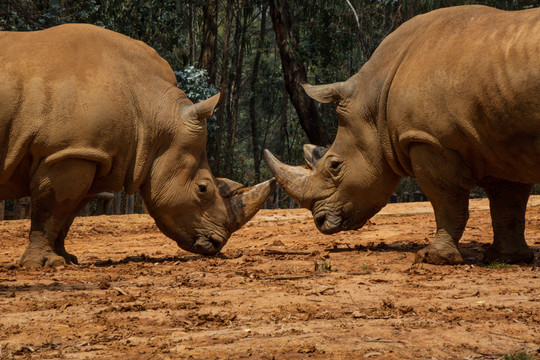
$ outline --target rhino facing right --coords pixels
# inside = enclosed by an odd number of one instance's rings
[[[66,235],[77,213],[95,194],[108,190],[133,193],[139,189],[150,214],[161,231],[185,250],[206,255],[217,254],[229,239],[230,235],[256,214],[274,187],[273,179],[249,188],[230,180],[215,178],[210,170],[206,154],[207,127],[206,119],[211,116],[220,99],[219,94],[194,105],[178,87],[171,67],[151,48],[145,44],[115,32],[85,24],[66,24],[44,30],[32,32],[0,32],[0,200],[31,196],[32,208],[29,244],[20,261],[21,266],[36,268],[77,262],[77,257],[67,252],[64,245]]]
[[[526,206],[533,184],[540,182],[540,9],[506,12],[483,6],[461,6],[437,10],[411,19],[386,38],[358,73],[343,83],[304,87],[309,96],[320,102],[337,102],[338,129],[335,141],[328,150],[306,144],[304,148],[307,167],[293,167],[281,163],[266,149],[265,155],[270,168],[282,188],[300,204],[312,211],[316,225],[321,232],[328,234],[361,227],[387,203],[402,176],[415,177],[433,206],[438,229],[431,244],[417,253],[415,261],[439,264],[455,264],[464,262],[457,246],[468,220],[468,202],[471,189],[476,185],[483,186],[489,198],[494,235],[494,241],[485,254],[486,261],[529,262],[535,258],[524,237]]]

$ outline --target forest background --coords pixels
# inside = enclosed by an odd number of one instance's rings
[[[90,23],[116,31],[148,44],[167,60],[177,75],[178,85],[194,103],[221,91],[225,100],[208,122],[208,158],[215,177],[227,177],[245,184],[253,184],[272,177],[263,160],[262,150],[267,148],[288,164],[303,164],[302,146],[306,143],[330,145],[338,129],[334,104],[316,104],[307,97],[299,85],[304,82],[318,84],[342,81],[355,74],[368,59],[383,39],[401,24],[416,15],[443,7],[468,4],[483,4],[506,10],[517,10],[540,6],[540,0],[494,0],[478,1],[456,0],[329,0],[322,1],[251,0],[85,0],[3,0],[0,4],[0,30],[23,31],[40,30],[64,23]],[[415,179],[404,178],[396,190],[396,198],[402,201],[420,191]],[[271,206],[288,207],[294,204],[278,189]],[[483,196],[482,190],[477,188],[472,192],[473,197]],[[536,184],[534,192],[540,194],[540,187]]]

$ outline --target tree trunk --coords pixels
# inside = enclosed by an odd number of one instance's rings
[[[315,104],[307,95],[300,84],[307,82],[307,75],[306,70],[302,63],[298,60],[296,41],[292,27],[292,17],[287,0],[271,0],[269,3],[270,10],[277,43],[279,49],[286,88],[292,103],[298,115],[301,126],[307,135],[311,143],[322,146],[327,146],[331,144],[332,140],[326,128],[319,117]]]
[[[230,67],[234,70],[230,73],[229,84],[230,91],[229,95],[228,118],[227,148],[226,152],[227,156],[226,161],[225,175],[228,177],[233,177],[234,157],[234,148],[236,140],[237,125],[238,119],[238,112],[239,90],[242,78],[243,60],[245,49],[245,35],[246,33],[248,13],[243,11],[243,0],[238,0],[236,13],[237,13],[235,29],[234,44],[234,49],[233,60]]]
[[[190,2],[188,9],[188,14],[190,23],[189,25],[190,27],[188,39],[189,45],[189,60],[192,65],[194,63],[195,55],[195,48],[194,41],[195,43],[194,36],[195,38],[194,31],[194,22],[193,18],[194,18],[193,4]]]
[[[283,91],[282,102],[281,100],[280,119],[280,146],[278,150],[278,154],[279,158],[283,161],[288,162],[289,159],[285,159],[284,156],[289,153],[286,149],[288,150],[288,138],[287,125],[288,127],[287,112],[288,98],[286,93],[287,92]]]
[[[254,179],[255,183],[260,183],[260,169],[261,153],[259,144],[257,123],[255,107],[256,107],[256,96],[255,96],[258,77],[259,64],[261,55],[264,45],[264,40],[266,33],[266,20],[267,6],[263,4],[261,11],[261,26],[259,34],[259,42],[255,56],[253,66],[253,71],[250,86],[249,112],[251,132],[254,164]]]
[[[210,151],[213,160],[210,164],[215,175],[216,176],[221,176],[221,169],[222,167],[221,158],[223,131],[223,118],[225,113],[225,109],[228,103],[228,86],[226,85],[228,72],[229,50],[232,16],[232,5],[234,0],[227,0],[225,16],[225,24],[223,46],[222,66],[221,68],[220,81],[221,97],[222,99],[221,104],[218,108],[216,116],[216,122],[217,128],[215,138],[213,142],[213,146]]]
[[[199,62],[199,67],[208,71],[208,84],[216,84],[217,68],[216,54],[217,44],[217,39],[218,27],[217,23],[218,7],[218,0],[210,0],[203,6],[203,26],[201,52]]]

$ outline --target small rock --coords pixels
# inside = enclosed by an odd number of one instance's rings
[[[364,355],[364,358],[367,358],[379,356],[383,355],[382,353],[378,352],[369,352]]]

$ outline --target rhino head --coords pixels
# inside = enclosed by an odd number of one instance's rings
[[[231,234],[252,218],[261,207],[275,187],[275,180],[272,179],[252,187],[247,187],[228,179],[214,178],[208,164],[206,153],[206,119],[211,116],[219,101],[219,94],[195,105],[186,99],[177,104],[178,108],[161,136],[163,143],[152,164],[148,178],[141,187],[141,192],[149,212],[162,232],[177,242],[182,249],[199,254],[210,255],[218,253],[226,243]]]
[[[304,85],[305,92],[313,99],[323,103],[337,102],[338,129],[335,141],[329,148],[312,145],[304,145],[306,166],[290,166],[282,163],[266,149],[265,158],[279,185],[300,205],[312,211],[317,228],[326,235],[340,231],[360,228],[387,203],[393,190],[399,182],[399,176],[394,173],[385,159],[376,125],[375,112],[367,105],[368,101],[362,97],[354,83],[354,78],[350,78],[347,82],[316,86]]]

